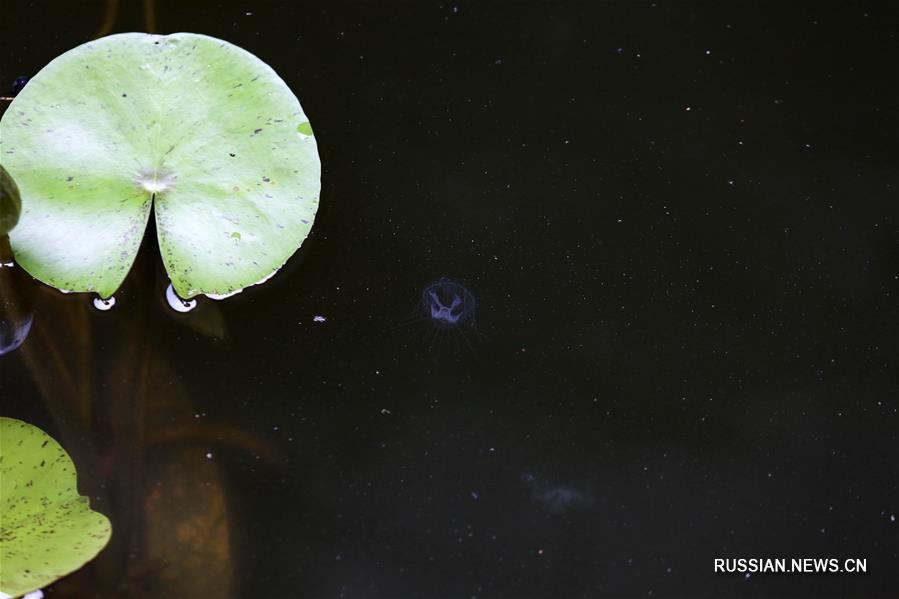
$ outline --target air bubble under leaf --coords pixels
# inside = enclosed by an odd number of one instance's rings
[[[0,593],[15,597],[40,588],[76,570],[92,559],[109,542],[111,527],[107,517],[90,509],[87,498],[78,494],[75,468],[71,459],[59,444],[37,427],[15,419],[0,417]]]
[[[117,290],[133,262],[153,209],[162,259],[177,294],[187,300],[199,294],[227,295],[263,281],[279,269],[307,237],[317,208],[320,189],[320,164],[312,128],[295,95],[270,67],[251,54],[222,40],[190,33],[159,35],[128,33],[102,38],[78,47],[56,58],[36,75],[9,106],[0,123],[3,163],[18,183],[23,202],[22,218],[10,237],[17,261],[34,277],[63,291],[94,291],[105,299]]]

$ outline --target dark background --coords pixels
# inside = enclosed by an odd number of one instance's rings
[[[268,62],[297,94],[313,124],[323,164],[322,204],[311,236],[285,269],[268,284],[179,316],[161,301],[166,281],[151,237],[110,312],[96,312],[87,296],[65,296],[20,277],[5,287],[35,316],[31,336],[18,351],[0,357],[1,414],[29,420],[59,438],[77,461],[83,491],[113,522],[114,540],[92,565],[47,589],[51,596],[451,597],[896,597],[899,593],[896,283],[898,49],[896,4],[849,2],[195,2],[159,0],[119,4],[111,30],[197,31],[234,42]],[[2,81],[35,73],[55,56],[98,35],[109,3],[10,0],[2,8]],[[866,575],[726,575],[712,573],[714,557],[867,557]],[[466,285],[478,300],[477,326],[442,332],[414,316],[421,289],[445,276]]]

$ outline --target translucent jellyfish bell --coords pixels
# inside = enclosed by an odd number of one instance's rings
[[[437,327],[447,329],[473,325],[476,311],[476,302],[472,294],[460,284],[447,279],[442,279],[430,285],[423,290],[420,302],[420,309],[424,317],[428,319]]]

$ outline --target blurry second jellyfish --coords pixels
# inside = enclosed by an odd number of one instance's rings
[[[577,508],[584,508],[592,506],[594,501],[592,494],[587,491],[568,486],[553,486],[540,484],[534,476],[525,472],[521,477],[522,482],[529,488],[532,501],[537,505],[553,514],[561,514]]]

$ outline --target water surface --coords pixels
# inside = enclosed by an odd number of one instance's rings
[[[49,596],[310,597],[895,596],[898,535],[895,250],[897,84],[896,12],[879,5],[652,3],[314,3],[157,0],[152,17],[158,32],[193,31],[228,39],[266,60],[298,95],[315,129],[324,168],[321,205],[311,236],[281,272],[265,285],[181,315],[170,308],[152,230],[111,311],[98,311],[89,296],[60,294],[18,275],[3,274],[3,297],[14,297],[17,323],[32,314],[31,332],[18,350],[0,357],[2,412],[50,431],[76,458],[83,492],[114,522],[113,541],[93,564],[46,590]],[[57,3],[46,0],[4,6],[2,74],[10,82],[98,33],[106,2]],[[724,576],[711,573],[714,557],[867,557],[867,576]],[[476,301],[476,318],[464,330],[435,327],[418,311],[424,289],[445,278],[464,286]],[[147,29],[141,4],[122,3],[110,31]]]

